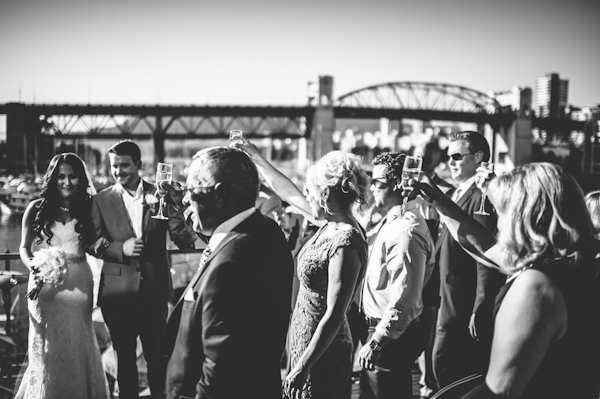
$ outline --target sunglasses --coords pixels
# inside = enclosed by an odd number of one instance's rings
[[[376,188],[381,189],[389,188],[390,186],[388,183],[387,179],[383,178],[375,178],[371,180],[371,184],[375,186]]]
[[[217,188],[221,183],[219,182],[214,185],[208,186],[184,186],[183,189],[186,193],[188,193],[192,196],[197,196],[201,194],[207,194],[211,191]]]
[[[468,153],[464,154],[458,153],[453,154],[449,155],[450,158],[455,161],[459,161],[463,159],[463,157],[467,156],[468,155],[472,155],[476,153]]]

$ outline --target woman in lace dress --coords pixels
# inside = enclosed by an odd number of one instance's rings
[[[359,157],[340,151],[331,151],[308,169],[306,198],[293,183],[264,159],[252,145],[245,141],[236,145],[249,153],[269,186],[283,199],[300,210],[311,222],[321,227],[304,246],[299,254],[297,272],[300,283],[299,291],[289,330],[289,348],[290,368],[284,383],[284,392],[289,398],[334,399],[346,396],[352,368],[353,345],[347,318],[347,313],[353,297],[363,278],[367,262],[368,249],[364,233],[353,213],[354,206],[365,201],[369,182]]]
[[[86,260],[84,248],[94,243],[91,222],[91,197],[88,191],[92,186],[83,161],[74,153],[64,153],[55,156],[51,161],[45,176],[40,200],[33,201],[26,210],[23,217],[20,253],[23,263],[31,270],[34,252],[43,248],[56,248],[64,251],[67,271],[58,284],[45,283],[35,299],[28,299],[29,318],[28,357],[29,362],[16,396],[20,398],[107,398],[107,384],[92,322],[93,282],[92,272]],[[30,278],[28,291],[33,290],[35,283],[33,271]]]

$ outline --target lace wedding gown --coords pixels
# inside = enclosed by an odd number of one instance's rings
[[[28,300],[29,318],[28,353],[29,363],[15,398],[34,398],[38,399],[63,398],[107,398],[107,384],[92,320],[93,286],[92,270],[86,260],[83,246],[75,229],[76,219],[74,219],[64,224],[55,222],[51,228],[52,233],[51,246],[62,249],[67,255],[67,271],[62,284],[55,287],[51,284],[45,284],[41,290],[37,300]],[[49,247],[45,237],[39,248]],[[33,275],[30,276],[28,291],[33,287]]]

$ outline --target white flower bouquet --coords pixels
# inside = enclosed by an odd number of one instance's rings
[[[31,258],[31,268],[34,275],[34,286],[31,291],[27,294],[27,299],[36,300],[44,284],[49,283],[56,287],[62,284],[67,271],[66,256],[65,252],[60,249],[53,247],[49,247],[35,252],[33,258]]]

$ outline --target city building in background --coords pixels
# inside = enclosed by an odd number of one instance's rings
[[[552,118],[563,117],[566,115],[566,111],[568,104],[568,97],[569,81],[566,79],[561,79],[558,73],[548,73],[546,76],[536,79],[536,93],[535,108],[536,116],[542,118]]]

